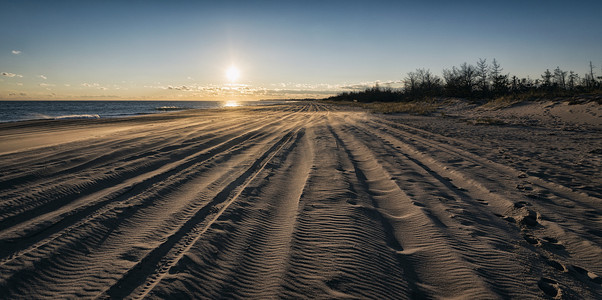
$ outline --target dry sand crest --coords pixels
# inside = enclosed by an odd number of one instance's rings
[[[527,109],[495,111],[472,108],[469,115],[449,110],[447,117],[381,116],[314,103],[303,103],[274,106],[179,112],[158,115],[108,120],[37,121],[0,124],[0,298],[369,298],[380,299],[447,298],[489,299],[502,298],[600,298],[602,293],[601,140],[599,109],[589,104],[569,108],[594,117],[588,122],[554,106],[526,118]]]

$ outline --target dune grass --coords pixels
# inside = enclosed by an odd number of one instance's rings
[[[400,113],[406,113],[420,115],[427,115],[434,112],[444,104],[443,102],[435,100],[421,100],[423,101],[399,102],[373,102],[367,103],[348,101],[323,101],[326,103],[338,105],[363,108],[375,113],[391,114]]]

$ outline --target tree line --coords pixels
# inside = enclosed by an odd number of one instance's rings
[[[373,87],[357,92],[344,92],[327,99],[366,102],[382,102],[409,101],[435,97],[453,97],[471,99],[491,99],[511,95],[531,95],[535,97],[556,96],[567,96],[595,92],[600,93],[602,88],[602,76],[596,76],[595,67],[590,61],[589,66],[589,72],[581,76],[573,71],[565,71],[557,67],[551,71],[548,69],[537,79],[525,78],[519,78],[503,72],[501,65],[494,59],[489,63],[484,59],[479,59],[475,65],[464,63],[459,66],[443,70],[442,77],[435,75],[429,69],[420,68],[407,74],[403,81],[403,89],[393,89],[389,87],[381,87],[377,84]]]

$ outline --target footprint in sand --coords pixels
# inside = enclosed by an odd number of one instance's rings
[[[549,265],[555,269],[562,272],[566,272],[568,271],[566,267],[562,264],[554,260],[547,259],[546,262]]]
[[[531,235],[524,235],[523,237],[529,244],[538,246],[541,245],[540,241],[538,239]]]
[[[551,279],[543,277],[539,280],[538,285],[538,287],[547,295],[551,297],[556,297],[561,295],[562,291],[560,288],[559,284],[555,281]]]
[[[539,223],[537,219],[537,213],[534,211],[529,209],[525,209],[523,213],[519,216],[518,215],[517,220],[520,225],[524,225],[530,227],[534,227],[538,225]]]
[[[549,248],[551,248],[555,250],[564,250],[565,248],[557,239],[550,237],[544,237],[543,239],[545,242],[545,246]]]
[[[531,204],[525,201],[520,201],[515,203],[514,202],[514,207],[517,208],[521,208],[527,206],[531,206]]]
[[[576,272],[571,272],[574,274],[578,274],[580,278],[581,277],[588,279],[593,282],[597,284],[602,285],[602,277],[601,277],[594,273],[578,266],[574,265],[570,267]]]

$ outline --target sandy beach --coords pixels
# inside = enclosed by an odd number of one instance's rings
[[[260,299],[285,298],[422,299],[445,298],[476,299],[598,299],[602,298],[602,114],[599,103],[539,102],[499,109],[458,104],[430,116],[380,115],[340,106],[301,102],[282,105],[184,111],[117,119],[43,120],[0,124],[0,298],[137,298]]]

